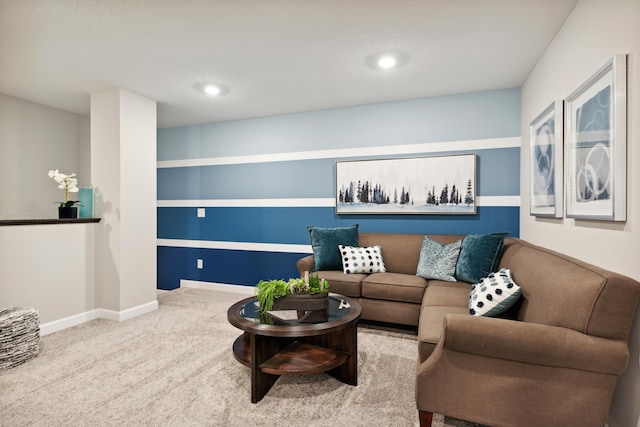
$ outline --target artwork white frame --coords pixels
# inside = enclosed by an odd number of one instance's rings
[[[627,184],[626,180],[627,144],[626,124],[627,118],[627,54],[620,54],[615,56],[567,98],[565,117],[565,150],[566,214],[567,218],[615,221],[626,221],[626,198]]]
[[[466,214],[471,215],[476,214],[476,154],[459,154],[442,156],[345,161],[336,162],[335,168],[336,176],[336,214]],[[446,190],[448,200],[446,204],[441,197]],[[454,191],[457,196],[453,197]]]
[[[564,105],[562,100],[556,100],[546,107],[530,124],[530,215],[534,216],[560,218],[563,216],[563,126],[563,109]]]

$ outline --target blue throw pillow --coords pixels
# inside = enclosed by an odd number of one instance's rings
[[[463,239],[461,252],[457,262],[455,276],[457,280],[473,283],[477,283],[483,278],[496,271],[499,263],[503,246],[503,239],[509,235],[509,233],[492,233],[490,234],[472,234],[467,236]]]
[[[454,276],[456,269],[456,264],[460,251],[462,241],[460,240],[450,244],[443,244],[433,240],[425,236],[421,250],[416,275],[428,279],[434,279],[452,282],[457,282]]]
[[[313,250],[314,262],[314,271],[329,270],[342,270],[342,263],[341,256],[338,245],[355,246],[359,246],[358,223],[351,226],[345,227],[324,228],[308,226],[307,228],[310,234],[311,244]]]

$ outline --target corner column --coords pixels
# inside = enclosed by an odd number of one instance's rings
[[[117,320],[122,320],[157,308],[156,293],[157,262],[156,227],[156,145],[157,131],[156,102],[123,89],[112,89],[91,94],[91,181],[94,187],[95,216],[103,218],[96,232],[95,280],[97,308],[116,312]]]

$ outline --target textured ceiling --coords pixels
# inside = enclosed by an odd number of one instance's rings
[[[520,86],[578,0],[156,0],[0,0],[0,93],[82,114],[88,115],[90,93],[120,87],[158,101],[158,126],[168,127],[433,96]],[[398,69],[383,71],[368,66],[369,56],[386,51],[401,51],[406,61]],[[203,94],[199,88],[208,81],[223,84],[229,92],[215,98]]]

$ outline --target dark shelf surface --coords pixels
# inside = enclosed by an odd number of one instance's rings
[[[96,223],[100,222],[101,218],[65,218],[61,219],[16,219],[0,220],[0,226],[30,225],[64,224],[89,223]]]
[[[259,366],[262,372],[279,375],[292,374],[311,374],[320,373],[332,369],[345,363],[350,354],[336,350],[326,348],[311,344],[296,341]]]

